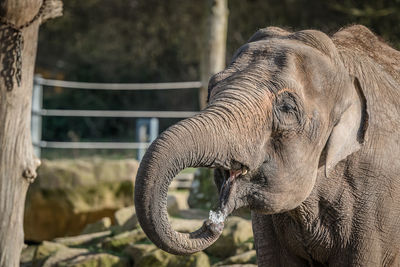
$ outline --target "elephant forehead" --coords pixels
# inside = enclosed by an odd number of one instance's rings
[[[268,40],[262,40],[246,44],[237,51],[228,69],[230,68],[241,71],[247,68],[259,65],[264,67],[269,71],[283,71],[287,69],[294,69],[301,66],[296,63],[299,61],[305,61],[309,64],[313,65],[316,63],[323,61],[330,61],[328,56],[320,51],[312,47],[297,40],[285,39],[272,39]]]
[[[287,92],[294,93],[304,100],[305,96],[304,89],[314,94],[320,90],[325,90],[323,86],[335,72],[335,68],[327,56],[313,48],[303,44],[295,40],[283,40],[275,41],[264,40],[247,44],[241,48],[239,53],[229,66],[210,81],[210,104],[220,98],[244,99],[246,101],[251,98],[250,102],[256,100],[256,102],[264,108],[271,109],[274,99],[283,92]]]
[[[312,47],[304,43],[294,39],[289,39],[271,38],[273,39],[261,40],[245,44],[237,50],[232,59],[233,62],[239,59],[243,61],[248,60],[253,61],[274,58],[278,58],[287,57],[291,55],[302,54],[307,50],[312,48]],[[280,63],[278,60],[276,63]],[[316,49],[312,49],[316,51]]]
[[[282,88],[299,87],[298,85],[303,83],[303,81],[310,79],[311,69],[318,68],[323,59],[324,66],[329,60],[322,53],[313,48],[295,40],[284,40],[274,39],[272,40],[263,40],[246,44],[239,49],[226,69],[211,78],[209,87],[210,91],[210,98],[229,87],[238,87],[242,90],[264,89],[276,93]],[[309,65],[306,68],[304,62]]]
[[[250,43],[243,46],[237,51],[233,59],[231,64],[235,67],[239,69],[258,62],[263,62],[264,65],[276,66],[279,70],[286,66],[288,57],[293,54],[292,49],[282,42],[277,43],[268,41],[257,41],[259,42]]]

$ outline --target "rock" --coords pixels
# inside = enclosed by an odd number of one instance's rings
[[[38,170],[38,178],[28,189],[24,219],[25,240],[34,241],[50,240],[57,237],[79,234],[87,224],[95,222],[104,217],[112,218],[116,210],[126,206],[133,205],[133,195],[134,181],[139,163],[134,160],[108,160],[97,158],[92,159],[66,160],[43,160],[41,166]]]
[[[142,240],[146,239],[146,236],[142,229],[136,229],[128,232],[124,232],[115,236],[106,238],[102,243],[102,248],[118,252],[123,250],[127,245],[135,243]]]
[[[20,265],[21,267],[25,266],[29,266],[31,265],[35,255],[37,248],[37,246],[33,245],[29,246],[27,246],[23,248],[21,255],[20,262],[21,263]]]
[[[209,215],[209,211],[200,209],[188,209],[184,210],[181,210],[177,216],[185,219],[197,219],[204,220],[208,219]]]
[[[219,266],[223,266],[235,264],[255,264],[257,259],[256,252],[255,250],[252,250],[241,254],[232,256],[228,258],[225,260],[213,265],[213,267]]]
[[[179,213],[179,209],[178,202],[176,196],[172,195],[168,195],[167,198],[167,210],[169,215],[173,216],[178,214]]]
[[[258,267],[258,265],[256,264],[230,264],[228,265],[221,265],[217,267]]]
[[[115,224],[117,227],[119,232],[127,231],[135,229],[138,225],[138,220],[136,214],[135,207],[133,206],[128,206],[130,207],[125,207],[115,212],[114,216],[115,220]]]
[[[100,220],[94,223],[86,225],[86,226],[82,232],[81,234],[88,234],[92,233],[103,232],[109,229],[111,225],[111,220],[109,217],[105,217]]]
[[[210,261],[207,255],[203,252],[198,252],[189,256],[175,256],[170,259],[168,263],[167,267],[174,267],[178,266],[183,267],[209,267],[210,265]]]
[[[179,232],[188,233],[198,230],[203,224],[204,220],[190,219],[174,218],[170,218],[170,222],[173,229]]]
[[[73,249],[69,248],[64,245],[53,242],[45,241],[38,245],[35,251],[34,256],[31,262],[31,265],[26,265],[33,267],[52,267],[55,263],[71,257],[74,257],[81,254],[88,253],[88,249]]]
[[[127,255],[136,263],[146,254],[152,251],[157,249],[157,247],[155,245],[151,244],[130,244],[123,250],[123,254]],[[134,265],[137,266],[137,264]]]
[[[56,243],[54,242],[44,241],[38,246],[37,247],[34,255],[33,262],[36,263],[45,259],[59,250],[66,249],[68,248],[65,245]]]
[[[217,188],[214,182],[213,175],[213,170],[206,168],[200,168],[196,170],[189,196],[188,203],[190,208],[197,208],[209,210],[214,208],[217,205],[219,196],[218,195]]]
[[[105,231],[103,232],[94,233],[76,236],[71,237],[59,238],[54,239],[55,242],[66,246],[85,246],[90,245],[101,242],[103,240],[112,234],[112,232],[110,231]]]
[[[92,254],[80,255],[71,259],[68,259],[64,261],[58,262],[56,266],[59,267],[130,267],[131,265],[128,258],[127,258],[105,253],[94,253]]]
[[[171,258],[175,257],[174,255],[170,254],[159,249],[155,249],[145,254],[136,261],[134,261],[135,267],[167,267],[169,262]]]
[[[147,253],[140,257],[138,261],[135,261],[135,266],[146,267],[163,267],[161,266],[170,267],[177,267],[175,266],[184,267],[209,267],[210,265],[209,259],[207,255],[203,252],[199,252],[189,256],[178,256],[170,254],[159,249],[155,249]]]
[[[251,222],[242,218],[233,216],[232,217],[228,217],[228,219],[225,223],[225,226],[223,232],[217,241],[206,250],[207,253],[212,255],[216,257],[224,258],[235,255],[238,248],[244,243],[248,241],[252,240],[253,236]]]
[[[124,254],[129,255],[135,264],[134,266],[143,267],[159,267],[157,266],[172,267],[178,266],[187,267],[210,267],[209,257],[203,252],[199,252],[188,256],[178,256],[170,254],[159,249],[153,244],[131,244],[124,249]]]
[[[157,249],[153,251],[146,254],[142,257],[140,259],[135,266],[146,267],[167,267],[169,262],[171,261],[169,260],[175,257],[175,256],[159,249]]]
[[[57,251],[51,255],[46,259],[42,265],[38,265],[38,266],[43,267],[51,267],[58,266],[56,267],[66,266],[70,267],[70,265],[63,265],[63,261],[64,262],[72,258],[73,258],[77,257],[81,255],[85,255],[89,253],[89,250],[81,248],[64,248]]]
[[[235,253],[237,254],[241,254],[254,249],[254,240],[249,240],[244,243],[240,244],[238,248],[237,248]]]
[[[153,244],[131,244],[124,250],[124,254],[128,255],[133,261],[135,267],[155,267],[162,266],[166,267],[168,263],[169,259],[173,257],[173,255],[165,252],[159,249]]]
[[[187,190],[175,190],[173,191],[169,191],[168,194],[170,196],[174,196],[176,200],[178,210],[185,210],[189,209],[188,201],[189,195],[189,191]]]

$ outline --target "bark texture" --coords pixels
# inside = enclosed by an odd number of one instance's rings
[[[209,14],[207,24],[205,40],[205,44],[202,61],[201,72],[201,77],[202,87],[200,88],[199,99],[201,109],[205,108],[208,92],[207,88],[208,82],[211,76],[221,71],[225,68],[226,48],[226,44],[228,21],[228,0],[209,0],[208,2]]]
[[[30,117],[34,67],[37,47],[37,41],[39,25],[46,20],[61,15],[62,7],[61,1],[53,0],[48,0],[44,2],[40,0],[10,0],[0,2],[0,24],[2,43],[0,53],[0,72],[9,71],[13,64],[5,64],[4,59],[10,51],[9,45],[5,45],[4,39],[12,43],[17,40],[5,37],[7,30],[21,32],[23,43],[21,50],[21,79],[19,83],[12,74],[12,87],[7,87],[4,76],[1,76],[0,85],[0,143],[1,147],[0,154],[0,267],[14,267],[19,266],[20,256],[24,241],[23,226],[23,216],[25,197],[29,185],[36,178],[36,169],[40,164],[40,160],[34,156],[30,133]],[[26,23],[30,24],[19,30],[20,27]]]

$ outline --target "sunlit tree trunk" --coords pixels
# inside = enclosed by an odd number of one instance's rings
[[[25,197],[29,185],[36,177],[36,169],[40,164],[40,160],[34,156],[30,133],[31,101],[35,60],[39,25],[45,20],[62,15],[62,3],[58,0],[1,0],[0,5],[0,267],[19,267],[20,255],[24,242],[23,225],[23,217]]]
[[[215,74],[224,69],[225,65],[226,51],[226,42],[228,22],[228,0],[208,0],[208,13],[207,24],[201,68],[201,77],[202,87],[199,94],[200,107],[203,108],[206,106],[207,93],[208,93],[207,87],[210,77]]]

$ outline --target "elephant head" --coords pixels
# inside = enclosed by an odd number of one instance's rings
[[[256,212],[267,214],[279,213],[295,209],[309,196],[322,169],[327,176],[337,163],[361,147],[367,123],[366,102],[356,78],[350,76],[342,64],[339,54],[330,38],[321,32],[309,30],[292,33],[271,27],[259,31],[243,46],[237,51],[228,67],[210,80],[208,106],[196,116],[184,120],[172,126],[160,135],[148,149],[140,165],[136,180],[135,195],[135,204],[140,225],[151,240],[163,250],[176,254],[189,254],[204,249],[213,243],[222,232],[224,218],[235,209],[245,206]],[[215,181],[220,193],[219,208],[199,230],[188,234],[177,232],[171,228],[166,211],[168,187],[174,177],[186,167],[204,167],[215,168]]]

